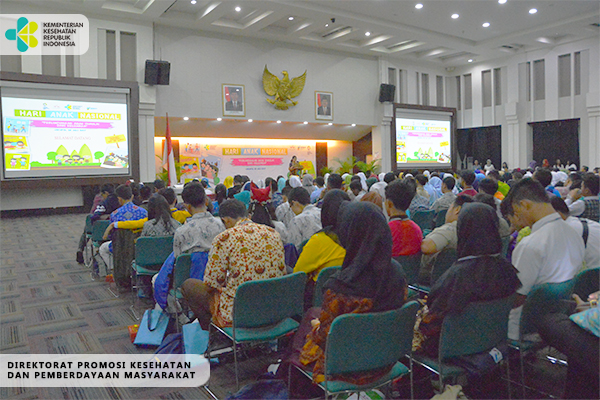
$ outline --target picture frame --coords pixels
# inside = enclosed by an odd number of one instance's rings
[[[222,102],[223,116],[228,116],[245,117],[246,113],[245,108],[245,89],[244,85],[238,84],[222,84]]]
[[[315,120],[322,120],[333,121],[333,92],[315,91]]]

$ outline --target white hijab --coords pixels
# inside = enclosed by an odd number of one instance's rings
[[[292,188],[301,187],[302,185],[300,178],[296,175],[292,175],[289,179],[289,183]]]
[[[367,191],[368,191],[368,186],[366,182],[366,175],[362,172],[360,172],[357,174],[360,178],[361,182],[362,190]]]

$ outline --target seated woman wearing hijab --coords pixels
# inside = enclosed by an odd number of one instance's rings
[[[309,306],[312,302],[314,284],[320,271],[324,268],[332,266],[341,266],[347,251],[340,244],[337,233],[338,217],[338,212],[342,203],[350,200],[349,196],[342,190],[336,189],[327,192],[324,198],[321,213],[321,221],[323,229],[312,235],[304,247],[294,267],[294,272],[304,272],[308,274],[311,279],[308,281],[305,293],[305,305]]]
[[[300,356],[300,363],[313,371],[313,382],[318,383],[323,381],[324,353],[328,333],[332,322],[339,315],[350,313],[380,312],[399,308],[406,302],[407,284],[401,266],[391,258],[392,238],[390,229],[382,212],[370,202],[344,202],[340,207],[338,218],[338,234],[340,241],[346,252],[341,271],[330,278],[325,285],[325,296],[319,318],[311,321],[312,329],[306,337]],[[357,384],[365,384],[383,376],[389,369],[384,369],[356,376],[346,375],[335,378]]]
[[[415,336],[413,340],[413,351],[422,351],[428,355],[437,357],[440,331],[445,315],[462,312],[469,303],[504,298],[514,294],[521,284],[514,266],[500,255],[502,246],[498,228],[498,218],[495,210],[487,204],[477,203],[464,204],[459,214],[457,227],[458,241],[457,249],[458,259],[438,280],[432,288],[427,299],[427,307],[420,310],[415,327]]]

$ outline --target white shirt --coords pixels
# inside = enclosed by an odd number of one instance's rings
[[[514,266],[517,268],[522,287],[516,291],[522,295],[527,295],[535,285],[546,283],[560,283],[571,279],[580,271],[584,257],[584,249],[582,237],[563,220],[558,213],[552,213],[533,224],[530,235],[522,239],[520,243],[515,247],[512,258]],[[519,340],[519,326],[522,306],[511,310],[509,318],[509,330],[508,335],[510,339]]]
[[[592,220],[586,219],[588,226],[588,236],[584,259],[586,268],[593,268],[600,267],[600,224]],[[583,237],[583,227],[581,219],[571,216],[564,221],[578,233],[579,237]]]
[[[570,215],[575,217],[581,215],[585,210],[585,204],[584,200],[593,200],[597,199],[598,196],[589,196],[573,201],[569,195],[565,201],[569,209],[570,213]]]
[[[291,221],[295,216],[294,212],[292,211],[288,202],[287,202],[280,204],[276,209],[275,213],[278,221],[280,221],[284,223],[286,227],[289,227],[289,225]]]
[[[296,215],[292,220],[288,227],[288,241],[293,244],[298,248],[302,242],[310,238],[315,233],[322,229],[321,218],[321,209],[320,209],[313,205],[307,205],[303,210],[301,214]]]
[[[284,244],[288,243],[288,239],[287,238],[288,234],[287,232],[287,228],[283,222],[279,221],[272,221],[274,225],[275,230],[280,234],[282,241]]]

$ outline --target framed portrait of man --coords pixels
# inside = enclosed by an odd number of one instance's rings
[[[333,93],[329,92],[325,92],[315,91],[315,120],[326,120],[333,121]]]
[[[228,84],[222,84],[222,94],[223,116],[239,116],[244,117],[246,113],[245,110],[245,96],[244,85]]]

